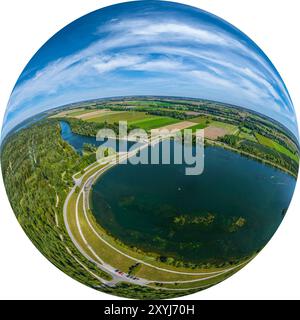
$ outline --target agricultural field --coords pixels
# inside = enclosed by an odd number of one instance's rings
[[[67,116],[72,117],[79,117],[79,116],[88,114],[93,112],[95,110],[91,110],[84,109],[80,110],[72,111],[68,113],[67,112]]]
[[[221,137],[225,136],[228,132],[226,129],[219,127],[210,126],[206,128],[205,129],[205,138],[211,140],[216,140]]]
[[[68,117],[74,117],[85,121],[91,123],[101,123],[114,124],[120,121],[127,121],[129,126],[146,130],[147,131],[179,122],[181,120],[170,117],[164,116],[158,116],[146,113],[147,112],[131,111],[115,111],[103,109],[96,111],[91,110],[85,111],[84,110],[71,112],[66,115]]]
[[[279,153],[272,156],[271,162],[284,163],[284,167],[290,168],[291,164],[287,164],[284,155],[298,164],[298,147],[296,142],[289,134],[285,134],[284,128],[280,127],[278,123],[272,123],[271,119],[262,117],[247,110],[226,106],[216,103],[166,99],[157,100],[155,99],[134,99],[115,101],[106,101],[98,104],[79,106],[75,109],[68,109],[57,114],[53,117],[62,117],[67,119],[76,133],[89,135],[93,136],[100,129],[106,126],[111,128],[117,130],[116,126],[120,120],[128,121],[129,128],[139,128],[148,131],[155,129],[164,127],[185,121],[189,121],[196,124],[190,127],[195,133],[197,129],[205,129],[205,138],[212,141],[223,140],[223,145],[237,150],[245,146],[239,142],[246,141],[253,142],[257,146],[249,151],[247,149],[247,154],[254,152],[257,158],[257,151],[263,159],[268,159],[270,153],[266,148],[266,153],[258,152],[260,146],[264,146]],[[82,123],[74,123],[76,119],[82,121]],[[270,138],[274,135],[274,141]],[[242,121],[243,125],[239,126]],[[87,128],[90,124],[91,128]],[[234,139],[229,136],[235,137]]]
[[[113,113],[108,109],[101,109],[99,110],[87,110],[84,112],[76,112],[69,114],[69,116],[74,117],[78,119],[86,120],[97,117],[98,116],[107,115],[111,113]]]
[[[257,142],[257,141],[254,135],[250,133],[242,131],[239,131],[238,136],[241,139],[249,140],[250,141]]]
[[[147,118],[142,120],[130,122],[129,123],[130,126],[137,127],[141,129],[143,129],[147,131],[158,128],[173,124],[179,122],[179,120],[173,118],[167,117],[161,117],[157,116],[155,117]]]
[[[208,126],[205,124],[200,123],[198,124],[197,124],[189,128],[192,129],[194,131],[198,130],[199,129],[204,129]]]
[[[206,116],[199,116],[195,117],[189,120],[203,126],[203,128],[207,127],[210,124],[211,120]]]
[[[290,158],[297,162],[299,162],[299,160],[298,156],[294,154],[289,150],[276,142],[268,138],[257,133],[255,133],[256,138],[260,144],[264,145],[279,152],[280,153],[284,154]]]
[[[210,123],[210,127],[211,126],[226,130],[227,134],[230,134],[235,135],[238,131],[238,127],[234,125],[224,122],[217,121],[213,121]]]
[[[146,119],[147,118],[152,118],[154,117],[143,112],[129,111],[112,111],[110,112],[98,115],[95,117],[90,118],[86,121],[91,122],[102,123],[107,122],[105,123],[112,124],[117,123],[120,121],[126,121],[130,123],[133,122]]]

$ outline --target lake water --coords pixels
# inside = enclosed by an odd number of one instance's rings
[[[143,250],[194,262],[220,262],[249,255],[262,248],[270,239],[282,221],[285,211],[288,207],[295,187],[296,180],[287,174],[274,168],[227,150],[215,147],[205,147],[205,168],[203,174],[198,176],[185,176],[185,165],[119,165],[105,173],[94,185],[91,200],[94,214],[98,222],[114,236],[128,245],[137,247]],[[68,139],[79,148],[85,142],[92,141],[88,138],[68,133]]]
[[[83,149],[84,144],[91,144],[95,146],[100,146],[106,143],[106,147],[110,147],[118,151],[120,145],[118,141],[111,139],[105,139],[105,141],[97,141],[95,137],[85,136],[73,133],[68,123],[64,121],[60,121],[61,133],[62,138],[70,144],[77,152],[81,154]],[[133,147],[131,146],[135,143],[129,141],[127,147],[128,148]]]
[[[93,211],[98,222],[114,236],[129,245],[141,248],[146,251],[153,251],[164,255],[195,262],[206,261],[217,262],[235,258],[239,258],[253,253],[264,246],[276,231],[284,216],[284,210],[288,208],[295,186],[295,179],[288,175],[278,170],[220,148],[208,147],[205,151],[205,168],[203,174],[199,176],[185,176],[185,165],[120,165],[109,171],[98,180],[93,189],[92,198]],[[207,217],[209,212],[214,216],[214,222],[208,225],[188,223],[183,225],[174,223],[175,217],[186,216],[189,221],[194,217]],[[242,217],[246,222],[242,227],[234,228],[232,224]]]

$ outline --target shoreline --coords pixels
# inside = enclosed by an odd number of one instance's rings
[[[234,152],[246,157],[251,158],[251,159],[263,164],[268,165],[285,173],[288,174],[297,180],[298,176],[298,173],[297,175],[289,170],[268,160],[259,157],[250,153],[248,153],[242,150],[236,149],[225,144],[221,142],[206,139],[207,146],[210,146],[222,148],[229,151]]]
[[[136,258],[139,259],[138,257],[141,254],[151,259],[156,259],[160,254],[153,252],[144,252],[143,250],[139,249],[140,252],[136,252],[130,248],[127,244],[111,235],[97,220],[95,215],[93,211],[93,207],[92,198],[93,187],[102,177],[104,175],[120,163],[117,163],[113,165],[109,165],[107,169],[102,171],[98,174],[95,174],[95,178],[94,178],[89,191],[88,192],[88,199],[87,199],[90,212],[95,224],[99,227],[102,232],[110,239],[109,241],[113,246],[124,248],[131,253],[132,257],[137,256]],[[234,261],[231,265],[231,267],[234,268],[240,264],[245,264],[252,259],[257,255],[257,251],[253,253]],[[205,272],[221,272],[224,266],[221,267],[211,262],[207,261],[208,262],[203,262],[203,266],[208,263],[212,265],[208,268],[203,267],[200,265],[197,267],[200,269],[205,270]],[[163,263],[163,262],[156,261],[158,265],[165,266],[165,268],[171,268],[170,271],[178,269],[178,267],[173,265]],[[193,272],[192,268],[186,267],[179,267],[191,271],[187,273],[191,273]],[[186,263],[194,263],[188,261]],[[226,264],[226,261],[222,262]]]
[[[88,192],[88,200],[91,216],[95,219],[95,223],[104,233],[110,240],[111,243],[118,248],[124,249],[130,252],[128,253],[134,257],[140,255],[140,253],[134,251],[126,244],[117,238],[115,238],[97,221],[92,209],[93,209],[92,198],[93,187],[105,173],[119,164],[119,160],[125,156],[121,154],[117,155],[117,163],[111,163],[107,162],[107,168],[95,175],[90,185],[90,192]],[[283,172],[288,174],[294,178],[297,178],[293,173],[283,167],[277,166],[270,162],[248,153],[234,148],[220,142],[206,139],[207,146],[218,147],[228,151],[237,153],[250,159],[270,166]],[[157,258],[158,254],[150,252],[148,253],[142,251],[142,254],[150,259]],[[126,155],[126,159],[131,157],[136,153],[131,151],[130,153]],[[245,256],[232,265],[235,265],[247,258]],[[169,267],[177,269],[177,267],[173,265],[163,264],[167,267]],[[221,269],[214,264],[212,268],[208,268],[207,270],[213,269]],[[100,162],[97,161],[89,166],[95,165]],[[157,264],[160,264],[159,260]],[[190,269],[187,266],[186,269]],[[205,265],[205,263],[202,264]]]

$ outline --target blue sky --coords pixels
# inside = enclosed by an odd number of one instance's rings
[[[298,136],[296,120],[292,103],[286,88],[279,74],[263,52],[247,37],[233,26],[214,16],[195,8],[174,3],[148,0],[115,5],[94,12],[77,20],[56,34],[39,50],[28,64],[19,78],[13,91],[6,112],[2,132],[3,136],[19,123],[37,113],[65,104],[89,99],[127,95],[157,95],[180,96],[209,99],[242,106],[270,116],[283,124]]]

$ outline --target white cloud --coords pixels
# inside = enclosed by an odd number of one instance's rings
[[[203,99],[208,91],[218,93],[218,97],[232,101],[249,107],[258,110],[262,110],[269,115],[279,114],[295,122],[291,101],[282,81],[271,64],[244,42],[217,28],[189,21],[176,21],[166,17],[159,17],[159,21],[147,18],[130,20],[124,19],[112,20],[103,27],[98,28],[99,39],[85,48],[75,53],[52,62],[40,70],[32,77],[24,81],[15,88],[10,99],[6,115],[6,126],[11,127],[24,117],[64,103],[74,98],[80,100],[105,96],[105,94],[125,95],[128,89],[127,95],[149,93],[152,89],[142,84],[152,79],[151,85],[155,88],[155,81],[161,84],[161,91],[165,87],[170,90],[170,81],[175,95],[188,95],[192,92],[201,92]],[[134,72],[152,73],[147,77],[139,78],[136,83],[132,82],[128,88],[124,84],[125,71]],[[7,118],[9,113],[16,115],[13,120]],[[161,73],[169,74],[169,78],[162,78]],[[181,91],[183,82],[190,86],[184,86],[185,91]],[[114,81],[107,83],[110,76]],[[131,78],[128,72],[127,83]],[[278,94],[278,87],[281,91],[281,95]],[[92,88],[99,86],[101,90]],[[157,73],[157,78],[153,74]]]
[[[131,70],[141,71],[156,72],[175,72],[177,73],[187,69],[188,67],[189,66],[185,65],[179,61],[163,58],[159,59],[147,61],[131,66]]]
[[[130,68],[143,62],[144,58],[140,56],[121,55],[117,55],[117,56],[110,57],[106,57],[99,59],[99,62],[94,63],[94,68],[100,73],[102,73],[111,72],[121,68]]]

